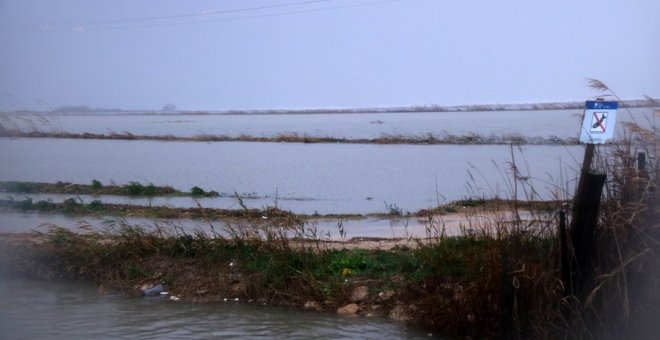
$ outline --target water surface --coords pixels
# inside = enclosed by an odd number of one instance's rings
[[[225,339],[270,338],[304,339],[315,338],[347,338],[414,339],[428,338],[427,333],[405,328],[382,318],[350,317],[341,317],[331,313],[302,312],[297,310],[230,303],[198,305],[180,302],[172,302],[163,298],[124,297],[114,294],[100,295],[95,286],[79,282],[59,281],[50,282],[29,280],[3,276],[0,280],[0,338],[5,339],[200,339],[218,338]]]
[[[456,135],[473,134],[502,136],[508,134],[516,134],[528,137],[539,137],[578,138],[583,109],[577,108],[573,110],[492,111],[442,112],[410,112],[335,114],[278,114],[232,115],[220,114],[202,115],[169,114],[131,115],[106,113],[102,114],[68,115],[54,114],[32,115],[8,115],[2,123],[8,127],[18,127],[26,131],[35,129],[48,132],[96,133],[100,134],[128,132],[139,135],[155,135],[192,136],[201,134],[220,135],[235,137],[242,135],[263,136],[291,133],[343,138],[374,138],[390,135],[419,136],[430,134],[438,135],[449,134]],[[650,109],[636,108],[631,110],[620,109],[617,118],[620,122],[632,120],[647,126],[652,115]]]
[[[519,172],[518,178],[525,180],[527,192],[519,185],[519,198],[554,199],[571,191],[583,151],[581,146],[527,146],[511,148],[505,145],[359,145],[223,142],[208,143],[186,142],[82,140],[17,138],[0,138],[0,181],[22,181],[91,183],[95,178],[105,184],[124,184],[134,181],[162,186],[169,185],[186,192],[194,186],[226,193],[247,193],[261,198],[245,201],[250,207],[261,208],[274,205],[296,212],[313,214],[386,212],[392,208],[412,212],[467,197],[512,197],[515,188],[511,164],[513,158]],[[238,208],[234,198],[200,199],[202,206],[225,208]],[[192,199],[167,199],[166,204],[177,206],[196,204]]]

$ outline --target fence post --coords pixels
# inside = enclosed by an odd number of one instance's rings
[[[571,242],[574,255],[571,273],[572,278],[569,283],[571,294],[580,294],[585,282],[590,278],[592,265],[597,237],[597,225],[602,191],[606,178],[606,174],[588,171],[581,180],[582,187],[577,194],[573,206],[572,220],[570,226]]]
[[[572,280],[571,276],[570,259],[571,258],[570,253],[567,234],[566,219],[566,212],[563,210],[559,212],[559,231],[560,253],[560,269],[561,279],[564,285],[564,295],[566,296],[571,295]]]

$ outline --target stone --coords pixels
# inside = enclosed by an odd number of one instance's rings
[[[303,307],[304,309],[308,309],[320,311],[321,309],[321,307],[319,303],[315,301],[306,301]]]
[[[402,322],[406,322],[412,320],[412,318],[409,312],[407,307],[403,305],[397,305],[391,310],[389,314],[389,318],[395,321]]]
[[[353,315],[357,313],[359,309],[359,307],[357,304],[353,303],[352,303],[339,308],[338,307],[337,313],[340,315]]]
[[[378,300],[382,302],[385,302],[390,300],[395,294],[395,292],[390,290],[391,291],[380,292],[378,295]]]
[[[239,294],[244,292],[246,288],[246,287],[245,283],[241,282],[236,283],[232,284],[231,288],[231,292],[234,294]]]
[[[364,286],[359,286],[354,288],[351,294],[350,299],[351,302],[360,302],[364,300],[368,297],[368,287]]]

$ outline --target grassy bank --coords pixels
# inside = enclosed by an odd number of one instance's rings
[[[543,321],[527,311],[542,308],[541,302],[552,300],[559,291],[559,283],[541,275],[554,267],[547,257],[553,250],[554,239],[537,235],[502,235],[498,237],[476,235],[450,238],[440,236],[417,240],[413,247],[399,247],[389,250],[343,248],[341,242],[329,243],[315,230],[306,228],[304,224],[291,225],[296,231],[295,237],[288,237],[283,228],[255,228],[249,225],[227,226],[232,237],[224,238],[202,233],[186,234],[176,229],[148,229],[125,224],[112,224],[107,231],[81,234],[58,228],[45,233],[26,235],[6,235],[0,238],[3,266],[42,278],[65,278],[91,280],[101,285],[103,289],[117,289],[127,294],[140,294],[140,287],[162,283],[170,293],[184,300],[199,302],[234,300],[258,304],[272,304],[336,312],[357,307],[357,314],[381,315],[449,334],[481,338],[496,336],[500,331],[499,321],[502,310],[502,255],[519,270],[517,294],[521,298],[519,316],[525,319],[523,332],[533,332],[529,325]],[[515,257],[505,254],[510,247],[515,247]],[[540,286],[538,280],[550,280]]]

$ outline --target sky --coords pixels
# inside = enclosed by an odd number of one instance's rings
[[[341,108],[547,102],[591,99],[600,94],[586,86],[585,77],[603,80],[620,98],[660,97],[660,0],[543,1],[343,0],[39,0],[0,0],[0,110],[45,110],[68,105],[86,105],[94,108],[159,109],[168,103],[189,110]]]

